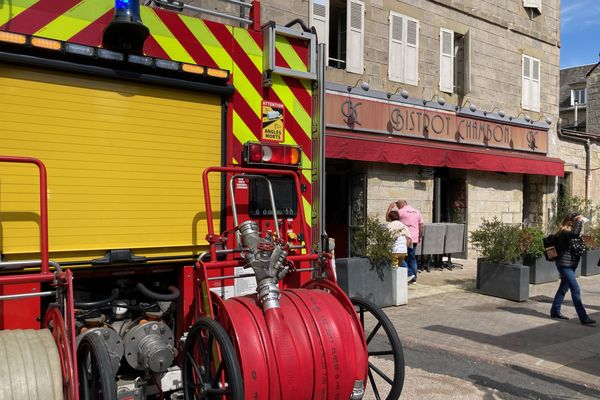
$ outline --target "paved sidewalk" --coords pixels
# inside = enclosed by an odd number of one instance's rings
[[[561,312],[571,318],[568,322],[549,318],[550,305],[559,282],[530,286],[530,299],[525,302],[514,302],[477,293],[475,288],[476,264],[465,260],[455,260],[464,264],[464,269],[423,272],[419,274],[417,284],[409,286],[409,302],[407,306],[389,307],[384,309],[396,327],[404,346],[418,345],[444,350],[489,363],[498,363],[526,369],[600,390],[600,324],[593,326],[580,325],[568,293]],[[582,291],[583,302],[592,318],[600,321],[600,275],[578,278]]]

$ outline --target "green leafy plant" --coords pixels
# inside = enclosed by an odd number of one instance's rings
[[[544,252],[544,248],[543,244],[544,232],[540,228],[536,227],[523,227],[521,231],[521,239],[520,243],[521,253],[524,258],[536,259],[542,256]]]
[[[592,201],[581,197],[566,195],[553,203],[557,212],[551,219],[549,228],[550,232],[557,232],[564,217],[572,213],[580,214],[590,219],[590,223],[584,224],[584,239],[589,249],[595,249],[600,248],[600,207],[594,205]]]
[[[600,222],[597,217],[594,223],[589,226],[584,226],[584,240],[586,235],[590,238],[585,240],[587,245],[589,249],[595,249],[600,248]]]
[[[557,232],[559,229],[562,221],[569,213],[577,213],[585,216],[594,222],[594,224],[600,224],[599,220],[600,218],[600,207],[594,206],[592,201],[578,196],[565,195],[560,197],[558,201],[554,201],[553,204],[555,207],[556,211],[550,221],[549,232]]]
[[[471,232],[470,237],[471,243],[479,252],[484,260],[489,262],[502,264],[505,263],[513,263],[522,256],[522,247],[521,243],[522,237],[522,231],[520,225],[510,224],[504,223],[496,217],[490,220],[483,218],[482,223],[479,228]]]
[[[368,257],[371,264],[371,268],[377,271],[380,276],[383,276],[383,268],[391,266],[392,256],[392,248],[397,238],[397,234],[392,233],[385,224],[381,223],[376,217],[368,216],[364,226],[356,231],[353,237],[353,245],[358,254]]]

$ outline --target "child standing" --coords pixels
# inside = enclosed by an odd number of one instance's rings
[[[412,240],[408,228],[399,219],[399,215],[396,210],[392,210],[389,214],[390,221],[387,226],[387,227],[393,234],[398,235],[392,249],[392,267],[395,268],[402,266],[403,267],[407,267],[406,262],[404,261],[407,255],[407,250],[408,246],[412,246]],[[415,277],[412,275],[407,277],[409,281]]]

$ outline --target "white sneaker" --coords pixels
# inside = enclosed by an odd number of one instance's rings
[[[411,282],[415,277],[414,275],[409,275],[407,278],[407,282]]]

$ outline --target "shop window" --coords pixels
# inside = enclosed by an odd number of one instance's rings
[[[418,85],[418,63],[419,41],[419,21],[417,20],[391,11],[389,18],[389,65],[388,76],[389,80],[414,85]]]
[[[568,201],[572,194],[572,172],[565,172],[564,177],[559,177],[558,179],[556,212],[560,215],[568,211],[569,206],[569,201]]]
[[[523,67],[522,74],[522,108],[528,110],[539,112],[540,110],[540,60],[523,54],[522,63]]]
[[[455,93],[460,95],[464,95],[470,92],[470,35],[468,31],[464,34],[459,33],[445,28],[440,28],[440,76],[439,85],[440,91],[448,93]]]
[[[360,242],[357,237],[357,231],[365,227],[367,216],[367,203],[367,181],[366,174],[358,174],[350,176],[350,196],[349,225],[350,247],[350,257],[360,255],[364,255],[366,243]]]

